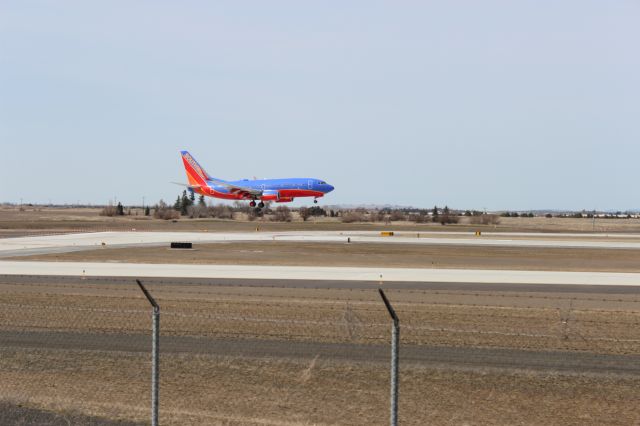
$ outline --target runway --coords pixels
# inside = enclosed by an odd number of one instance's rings
[[[61,262],[6,261],[0,261],[0,275],[28,275],[96,277],[120,277],[217,278],[263,280],[298,280],[341,281],[396,282],[483,283],[506,284],[517,286],[522,284],[636,286],[640,284],[640,273],[582,272],[495,270],[450,269],[387,268],[282,266],[218,265],[156,264],[119,263]]]
[[[480,237],[476,237],[469,233],[422,232],[416,233],[403,232],[391,237],[383,237],[377,232],[296,231],[286,232],[240,232],[226,233],[192,232],[132,232],[103,232],[9,238],[0,238],[0,257],[8,257],[95,249],[102,247],[127,247],[163,245],[176,241],[186,241],[196,243],[215,243],[253,241],[321,242],[335,243],[358,242],[389,244],[459,245],[466,246],[584,248],[624,249],[640,249],[640,236],[631,234],[610,235],[590,234],[570,234],[486,233]]]

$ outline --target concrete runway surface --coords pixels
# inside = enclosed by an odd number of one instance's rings
[[[187,232],[103,232],[9,238],[0,238],[0,257],[7,257],[95,249],[103,246],[116,247],[158,246],[177,241],[186,241],[196,243],[216,243],[250,241],[326,242],[336,243],[347,242],[347,237],[354,243],[362,242],[392,244],[460,245],[473,246],[523,247],[588,248],[625,249],[640,249],[640,236],[629,234],[602,235],[596,234],[568,234],[486,233],[481,237],[476,237],[469,233],[420,232],[419,239],[416,233],[401,232],[392,237],[383,237],[377,232],[298,231],[284,232],[241,232],[231,233]]]
[[[40,275],[53,276],[57,275],[95,277],[113,276],[118,277],[158,277],[213,278],[283,280],[326,280],[384,282],[496,283],[517,285],[528,284],[636,286],[640,284],[640,273],[579,272],[490,270],[393,268],[333,267],[281,266],[217,265],[106,263],[75,262],[0,261],[0,275]]]

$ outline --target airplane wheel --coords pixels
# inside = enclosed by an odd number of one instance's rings
[[[254,207],[256,206],[256,202],[254,201],[252,201],[249,203],[250,207]]]
[[[318,203],[317,199],[314,199],[314,204],[317,204]]]
[[[262,202],[261,201],[258,205],[258,206],[260,209],[264,207],[266,205]]]

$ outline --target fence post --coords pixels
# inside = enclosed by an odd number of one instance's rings
[[[151,395],[151,426],[158,426],[158,414],[159,392],[159,326],[160,308],[155,300],[143,285],[140,280],[136,280],[137,283],[149,302],[153,306],[152,319],[152,372]]]
[[[399,320],[395,311],[391,305],[383,290],[379,287],[379,293],[393,321],[392,328],[391,353],[391,373],[390,396],[390,426],[397,426],[398,420],[398,381],[399,359],[399,331],[400,333]]]

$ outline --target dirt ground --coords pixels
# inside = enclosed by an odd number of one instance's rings
[[[297,221],[286,223],[275,223],[262,218],[254,222],[208,219],[194,219],[182,218],[174,222],[149,218],[142,215],[142,211],[134,209],[132,215],[115,218],[99,216],[100,209],[89,208],[25,207],[24,212],[15,207],[0,207],[0,237],[5,237],[58,232],[81,232],[103,230],[130,230],[181,231],[252,231],[257,226],[266,231],[309,230],[335,230],[339,231],[386,230],[419,232],[424,231],[471,231],[480,230],[498,232],[537,232],[614,233],[640,233],[640,219],[595,219],[551,218],[501,218],[499,225],[475,225],[469,224],[468,218],[462,218],[459,224],[442,226],[438,223],[418,224],[406,222],[380,223],[341,223],[338,218],[316,218],[305,222]]]
[[[628,272],[640,272],[640,251],[628,249],[557,248],[468,246],[356,243],[272,242],[257,242],[196,244],[194,250],[173,250],[163,247],[102,248],[87,251],[16,257],[15,260],[116,262],[196,264],[322,266],[396,267],[419,268],[452,268],[526,270]]]
[[[388,425],[388,371],[379,365],[340,363],[319,359],[309,361],[171,355],[162,357],[160,393],[160,424],[182,425]],[[451,371],[428,368],[410,367],[401,370],[400,383],[399,422],[409,425],[509,424],[618,425],[636,424],[640,419],[637,409],[639,379],[633,378],[599,378],[580,376],[524,374],[475,371]],[[141,354],[13,350],[1,349],[0,376],[5,394],[29,394],[29,404],[55,411],[63,407],[82,405],[82,411],[101,417],[142,421],[148,418],[148,357]]]
[[[471,349],[465,359],[437,364],[416,360],[400,364],[400,422],[413,425],[494,424],[636,424],[640,419],[636,402],[640,397],[640,368],[633,367],[640,352],[640,296],[633,294],[407,290],[386,289],[401,319],[401,360],[404,348],[434,347],[454,353],[456,348]],[[251,351],[226,354],[170,348],[161,342],[161,420],[163,424],[278,425],[346,424],[385,424],[388,420],[388,367],[371,353],[370,358],[352,358],[348,349],[339,358],[311,353],[299,357],[292,346],[309,341],[316,344],[385,345],[389,338],[389,319],[375,287],[360,289],[263,287],[250,282],[239,285],[211,285],[200,281],[178,285],[151,280],[146,284],[161,306],[161,335],[251,342]],[[145,421],[149,412],[149,354],[117,347],[117,336],[148,336],[150,321],[149,305],[131,280],[21,278],[20,282],[5,276],[0,282],[0,340],[12,333],[44,333],[47,337],[26,347],[9,340],[0,341],[0,399],[38,409],[126,421]],[[106,349],[79,350],[59,332],[93,336],[115,346]],[[501,365],[499,361],[478,359],[474,348],[509,350],[523,362]],[[580,353],[600,356],[606,372],[590,373],[575,364],[567,370],[565,361],[579,359]],[[545,353],[560,364],[539,370],[537,358]],[[289,346],[292,354],[273,357],[266,348],[276,344],[285,355]],[[622,374],[612,368],[620,362],[631,369]]]
[[[70,410],[52,411],[32,408],[22,403],[0,402],[0,424],[18,426],[35,425],[58,426],[80,425],[95,426],[141,426],[147,424],[143,422],[133,422],[107,419],[98,417],[90,417]]]

